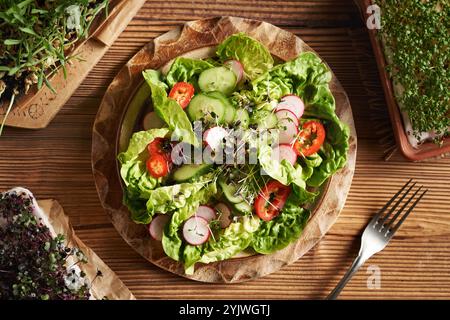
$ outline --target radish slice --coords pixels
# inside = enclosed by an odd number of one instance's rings
[[[228,131],[221,127],[217,126],[209,129],[205,131],[203,135],[203,139],[206,143],[213,151],[217,151],[221,146],[223,142],[224,138],[228,136]]]
[[[292,94],[290,95],[283,96],[280,102],[277,106],[276,110],[286,109],[290,111],[298,118],[299,118],[303,115],[304,109],[304,105],[303,101],[297,96]]]
[[[218,212],[219,218],[220,227],[223,228],[227,228],[231,223],[231,211],[229,207],[226,204],[222,203],[218,203],[215,207],[215,208]]]
[[[243,79],[244,71],[243,65],[237,60],[229,60],[225,62],[224,65],[229,67],[235,74],[237,79],[237,83],[238,83]]]
[[[165,123],[164,122],[156,113],[157,112],[148,112],[144,117],[142,123],[143,129],[146,130],[160,128],[164,127]]]
[[[216,219],[217,217],[215,211],[211,207],[207,206],[199,206],[195,214],[195,216],[200,217],[204,219],[208,222],[212,222],[211,221]]]
[[[158,241],[162,240],[163,231],[165,226],[168,222],[170,220],[170,216],[166,215],[159,215],[155,217],[154,217],[151,222],[149,226],[149,232],[152,237],[153,238]]]
[[[299,118],[303,115],[305,107],[303,100],[298,96],[293,94],[291,94],[289,95],[283,96],[281,99],[282,102],[286,102],[289,103],[298,110],[298,114],[296,113],[295,113],[298,117]]]
[[[186,241],[190,244],[196,246],[194,245],[199,245],[205,243],[209,238],[210,234],[209,223],[204,218],[193,216],[187,220],[184,224],[183,229],[183,236]]]
[[[299,123],[298,119],[292,112],[292,111],[284,109],[279,109],[275,114],[277,117],[279,121],[285,119],[290,119],[298,128]]]
[[[292,143],[297,136],[298,132],[298,128],[296,124],[288,119],[284,119],[279,121],[278,126],[280,130],[279,139],[279,144],[288,144]]]
[[[279,161],[280,162],[284,159],[285,159],[290,163],[293,165],[296,163],[297,159],[297,155],[290,144],[282,144],[273,148],[273,158]]]

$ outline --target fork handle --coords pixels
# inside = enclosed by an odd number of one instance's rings
[[[354,261],[352,265],[340,281],[332,292],[328,295],[326,299],[331,300],[333,300],[337,298],[340,293],[352,277],[365,262],[367,259],[362,257],[364,256],[359,254]]]

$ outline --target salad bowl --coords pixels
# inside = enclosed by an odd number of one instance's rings
[[[142,48],[121,70],[106,91],[94,124],[92,148],[92,164],[95,182],[102,205],[111,218],[114,226],[129,245],[146,259],[161,268],[171,272],[197,281],[227,283],[247,281],[275,272],[284,266],[293,263],[311,249],[325,234],[336,220],[345,203],[350,188],[355,166],[356,152],[356,136],[350,103],[344,90],[332,71],[329,87],[334,98],[336,107],[335,112],[340,121],[348,126],[349,133],[346,165],[320,185],[318,198],[308,207],[311,211],[309,218],[299,238],[282,249],[269,254],[259,254],[253,251],[245,250],[228,259],[209,263],[198,263],[193,271],[187,274],[182,263],[178,262],[166,255],[160,242],[149,236],[148,227],[144,224],[137,224],[132,220],[129,209],[123,204],[124,193],[126,188],[121,180],[121,165],[116,156],[126,151],[134,132],[139,130],[143,112],[151,110],[150,97],[152,93],[142,77],[142,72],[148,69],[158,70],[165,75],[176,58],[206,59],[214,55],[218,45],[228,37],[239,33],[247,35],[262,43],[269,51],[274,60],[279,63],[295,59],[303,52],[315,52],[297,36],[265,22],[233,17],[219,17],[190,22],[155,39]]]

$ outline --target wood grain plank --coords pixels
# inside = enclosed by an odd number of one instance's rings
[[[312,250],[297,262],[269,276],[243,284],[223,285],[219,284],[212,286],[181,278],[159,269],[148,263],[130,249],[112,228],[77,230],[77,234],[100,255],[128,286],[137,297],[149,299],[162,298],[187,299],[191,298],[208,299],[225,299],[229,298],[244,299],[250,294],[256,299],[273,298],[297,299],[302,298],[323,298],[340,278],[350,264],[358,249],[355,235],[334,234],[333,230],[342,230],[336,224],[329,234]],[[435,237],[433,240],[421,238],[404,238],[396,237],[384,251],[370,259],[366,265],[357,273],[343,293],[343,298],[423,298],[448,298],[450,287],[450,247],[442,241],[448,238]],[[381,271],[381,289],[367,289],[368,265],[377,265]]]
[[[449,234],[450,216],[447,211],[450,206],[448,179],[450,175],[450,159],[423,163],[406,163],[399,157],[387,162],[381,161],[382,149],[374,140],[360,139],[356,170],[350,194],[337,225],[350,232],[361,229],[375,211],[380,208],[410,176],[431,190],[402,228],[411,236],[434,235]],[[4,152],[15,155],[13,161],[0,162],[0,187],[6,189],[13,186],[17,180],[32,189],[39,198],[55,197],[60,201],[75,226],[83,225],[109,223],[109,219],[99,205],[90,170],[90,144],[83,141],[71,141],[76,134],[67,134],[63,137],[56,131],[47,133],[46,138],[36,142],[31,151],[27,149],[17,149],[17,141],[4,141],[1,147]],[[45,180],[45,188],[40,187]],[[46,154],[44,159],[41,154]],[[64,183],[70,181],[69,185]]]
[[[366,35],[347,28],[335,28],[331,32],[329,28],[299,29],[293,30],[286,28],[300,36],[321,54],[323,58],[327,61],[342,83],[352,101],[352,105],[357,104],[354,108],[355,118],[370,121],[370,108],[366,107],[377,102],[383,102],[384,97],[381,86],[377,78],[377,70],[373,62],[373,57],[361,57],[362,53],[370,53],[370,49],[367,45],[368,39]],[[131,43],[138,44],[131,49],[133,53],[141,48],[151,38],[160,34],[150,34],[145,29],[140,28],[131,32],[127,31],[123,33],[114,47],[109,51],[98,65],[91,71],[90,75],[75,94],[73,98],[88,98],[98,97],[100,102],[102,94],[114,76],[121,67],[132,55],[128,54],[119,54],[115,48],[119,47],[123,49],[122,44]],[[357,130],[360,137],[373,136],[373,132],[370,127],[365,126],[362,121],[356,121]],[[73,104],[71,99],[64,110],[65,114],[74,113],[79,113],[79,105]],[[376,101],[368,99],[368,89],[376,96]],[[365,80],[368,75],[375,79],[372,84]],[[140,38],[136,40],[132,34],[139,34]],[[359,76],[361,81],[354,81],[355,75]]]
[[[192,20],[216,16],[220,16],[231,15],[263,20],[280,25],[297,25],[305,26],[312,25],[316,26],[323,25],[329,26],[344,25],[361,25],[361,21],[353,19],[358,13],[351,1],[261,1],[196,1],[194,7],[190,1],[149,1],[137,16],[135,20],[154,20],[177,23]]]
[[[390,140],[390,125],[377,71],[367,34],[356,8],[351,0],[289,1],[244,1],[240,0],[200,1],[179,0],[175,1],[148,1],[132,22],[82,84],[47,129],[35,131],[8,128],[0,139],[0,190],[19,185],[29,187],[39,199],[56,198],[63,206],[81,239],[94,249],[112,268],[131,289],[138,298],[205,298],[276,298],[323,298],[344,273],[358,249],[358,235],[369,218],[407,178],[414,178],[431,190],[425,199],[406,222],[388,248],[371,259],[344,290],[342,298],[353,299],[409,298],[413,299],[450,298],[450,202],[449,198],[450,158],[422,163],[408,163],[397,153],[387,162],[383,161],[385,147],[378,142],[380,136]],[[348,93],[353,109],[359,139],[357,165],[353,184],[345,207],[338,220],[329,233],[318,245],[298,262],[262,279],[243,284],[211,286],[190,281],[160,270],[148,263],[134,252],[119,236],[99,204],[91,172],[90,156],[92,124],[103,94],[112,79],[121,67],[148,41],[182,23],[196,18],[231,14],[265,20],[299,35],[328,62]],[[369,264],[379,265],[382,273],[381,289],[367,289],[367,268]]]

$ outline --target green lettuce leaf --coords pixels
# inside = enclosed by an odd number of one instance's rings
[[[134,133],[131,139],[127,150],[118,155],[118,159],[120,163],[120,175],[125,185],[125,188],[123,201],[131,213],[131,219],[137,223],[149,223],[152,218],[146,214],[146,200],[152,190],[159,186],[162,180],[161,178],[157,179],[151,176],[147,171],[145,163],[147,156],[147,145],[157,137],[163,137],[169,132],[168,129],[153,129],[146,131],[142,131]]]
[[[191,275],[194,273],[194,269],[195,263],[199,261],[201,259],[203,248],[200,244],[199,246],[186,245],[182,251],[182,259],[186,274]]]
[[[221,60],[223,62],[230,59],[234,59],[240,61],[244,67],[244,71],[247,77],[252,80],[262,75],[272,68],[274,61],[268,49],[258,41],[250,37],[243,33],[239,33],[226,38],[218,47],[216,53]]]
[[[173,185],[160,187],[150,192],[149,197],[147,203],[147,209],[151,215],[156,212],[161,213],[166,213],[180,208],[186,205],[189,198],[198,191],[204,187],[204,183],[198,182],[193,183],[184,183]]]
[[[140,156],[143,151],[145,151],[149,143],[153,141],[155,138],[162,137],[166,136],[169,132],[169,130],[165,128],[160,129],[152,129],[147,131],[143,131],[137,132],[133,134],[130,140],[129,145],[126,151],[122,152],[118,155],[118,159],[121,164],[125,164],[126,162],[135,160]]]
[[[297,187],[299,186],[294,185],[292,188],[294,193],[296,196],[298,200],[298,204],[303,204],[310,203],[314,202],[319,193],[318,191],[314,192],[309,191],[303,188]]]
[[[264,254],[269,254],[284,248],[290,243],[298,239],[309,217],[309,211],[299,206],[300,201],[295,194],[291,194],[285,204],[281,212],[277,217],[270,221],[262,221],[257,231],[253,234],[252,247],[256,252]]]
[[[302,166],[302,179],[305,181],[307,181],[312,175],[314,171],[314,168],[309,166]]]
[[[197,146],[199,143],[187,115],[178,103],[174,100],[167,97],[167,93],[166,91],[167,85],[160,80],[160,72],[153,70],[145,70],[143,73],[144,78],[150,87],[151,91],[153,106],[156,112],[161,119],[166,122],[173,134],[174,138],[178,139],[181,141]]]
[[[150,192],[158,186],[161,182],[161,178],[155,178],[150,175],[147,171],[146,166],[144,161],[136,160],[138,161],[129,161],[122,165],[120,171],[121,176],[128,191],[130,195],[134,195],[140,198],[144,199],[148,198]]]
[[[123,204],[126,205],[131,214],[131,218],[134,222],[139,223],[150,223],[151,219],[146,212],[146,200],[141,198],[129,189],[125,189],[123,199]]]
[[[322,84],[314,87],[314,91],[312,91],[308,94],[302,93],[300,89],[296,92],[301,96],[302,96],[306,105],[305,111],[303,117],[315,118],[324,119],[335,122],[338,122],[339,120],[335,112],[335,100],[330,89],[328,84]]]
[[[306,166],[314,168],[320,166],[323,160],[321,156],[317,153],[316,153],[309,156],[302,158],[303,163],[304,162]]]
[[[198,87],[197,83],[199,74],[203,71],[214,67],[214,65],[207,61],[203,60],[193,59],[181,57],[178,57],[171,66],[169,71],[166,76],[166,81],[169,86],[172,87],[178,82],[188,82],[195,86],[193,87]]]
[[[294,60],[276,66],[266,73],[252,82],[252,91],[240,92],[239,101],[246,101],[242,96],[258,105],[269,100],[278,100],[286,94],[294,93],[300,96],[305,102],[305,112],[302,119],[310,119],[319,120],[326,126],[326,142],[317,155],[303,159],[302,165],[303,169],[302,178],[308,186],[317,187],[346,164],[350,132],[348,126],[341,122],[335,112],[335,101],[328,84],[331,80],[332,75],[329,69],[315,53],[307,52],[301,54]],[[292,176],[292,169],[284,165],[278,166],[260,159],[263,169],[273,178],[285,184],[291,181],[301,188],[303,184]],[[268,158],[266,154],[262,156]]]
[[[273,160],[272,153],[273,149],[270,145],[260,144],[258,151],[258,159],[259,163],[265,174],[278,181],[285,185],[294,184],[302,188],[306,188],[305,180],[303,180],[303,168],[297,164],[294,166],[290,163],[284,159],[280,162]]]
[[[187,245],[184,250],[183,255],[185,270],[186,274],[193,274],[195,263],[211,263],[228,259],[247,248],[252,243],[252,234],[258,229],[260,222],[259,218],[244,216],[240,222],[235,222],[215,236],[210,238],[208,242],[201,246],[193,246]]]
[[[307,181],[307,186],[318,187],[321,185],[330,177],[336,172],[340,169],[345,166],[347,159],[348,144],[346,145],[344,141],[341,145],[336,145],[334,146],[326,142],[321,148],[319,152],[322,156],[324,160],[319,167],[315,168],[311,177]]]
[[[140,161],[132,162],[134,161],[129,161],[121,167],[121,174],[125,173],[126,177],[122,176],[124,182],[126,187],[124,193],[123,201],[131,213],[131,218],[135,223],[144,224],[150,223],[152,216],[147,213],[146,202],[147,204],[147,199],[153,190],[159,186],[161,182],[161,178],[157,179],[153,177],[148,173],[144,162]]]
[[[164,231],[162,241],[163,250],[168,256],[177,261],[182,260],[183,249],[183,242],[179,235],[179,231],[183,222],[192,216],[196,211],[199,205],[202,204],[207,203],[211,197],[217,193],[217,187],[214,181],[208,184],[198,192],[192,195],[186,202],[184,206],[174,211],[171,218]]]
[[[160,187],[149,192],[147,204],[147,210],[149,214],[160,213],[165,213],[176,210],[185,206],[194,199],[198,198],[198,193],[207,185],[211,186],[215,185],[212,181],[212,173],[200,177],[196,182],[189,182],[167,186]]]
[[[314,170],[312,175],[307,181],[307,185],[314,187],[318,187],[346,164],[349,147],[350,130],[348,126],[341,121],[337,116],[335,112],[335,101],[328,85],[320,85],[312,96],[306,101],[307,105],[304,116],[306,121],[308,117],[321,120],[325,126],[326,130],[326,140],[319,151],[316,157],[320,157],[321,161],[314,164]],[[304,159],[307,165],[313,165],[310,159]]]
[[[332,76],[330,71],[317,55],[311,52],[303,52],[295,59],[276,66],[258,78],[252,81],[252,90],[247,92],[247,96],[255,103],[258,104],[268,100],[279,100],[282,96],[293,93],[297,93],[300,97],[304,98],[304,93],[313,90],[317,86],[326,84],[330,81]]]
[[[177,261],[181,260],[180,256],[182,252],[183,241],[180,237],[179,233],[182,223],[195,213],[199,205],[198,201],[193,201],[188,203],[183,207],[175,211],[172,215],[170,222],[166,226],[163,234],[162,241],[162,246],[164,251],[166,255]]]

